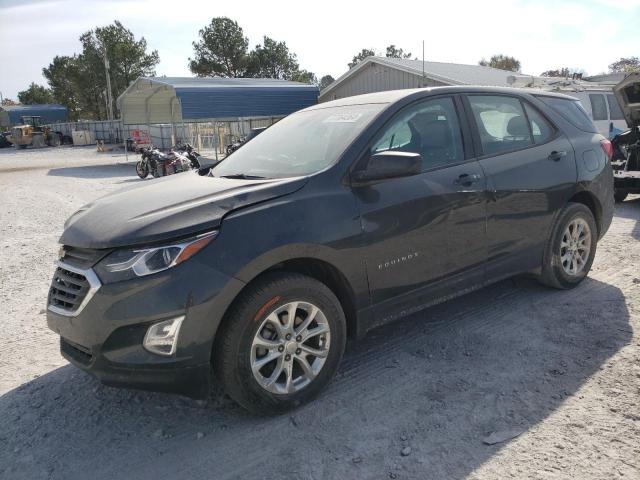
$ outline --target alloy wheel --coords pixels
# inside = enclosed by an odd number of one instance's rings
[[[591,232],[588,224],[583,218],[574,218],[567,226],[562,237],[560,247],[560,259],[565,273],[571,276],[577,276],[583,271],[589,259],[591,247]]]
[[[297,392],[309,385],[318,375],[325,363],[330,347],[331,333],[329,323],[323,312],[314,304],[302,301],[293,301],[279,307],[268,315],[258,329],[252,341],[250,357],[251,370],[258,384],[267,391],[277,394],[289,394]]]

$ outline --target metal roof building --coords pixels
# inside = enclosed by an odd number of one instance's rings
[[[614,85],[620,82],[624,79],[627,74],[624,72],[617,72],[615,73],[606,73],[585,77],[584,76],[584,80],[591,82],[598,82],[598,83]]]
[[[31,105],[0,106],[0,126],[8,126],[17,125],[22,123],[21,116],[38,116],[42,117],[42,123],[54,123],[67,121],[68,115],[68,110],[65,106],[57,104],[35,104]]]
[[[319,91],[316,86],[296,82],[272,79],[249,78],[185,77],[140,77],[127,88],[117,100],[123,124],[162,124],[199,121],[228,121],[243,118],[280,117],[317,103]]]
[[[322,91],[319,98],[320,102],[361,94],[389,90],[438,86],[459,85],[509,86],[508,79],[514,72],[484,66],[414,60],[372,56],[365,59],[336,80]]]

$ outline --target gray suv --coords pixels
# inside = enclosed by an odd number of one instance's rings
[[[292,408],[312,398],[330,381],[339,366],[348,336],[358,338],[373,328],[512,275],[530,273],[554,288],[574,288],[588,275],[597,247],[613,216],[613,177],[610,163],[611,143],[599,134],[577,100],[563,95],[504,88],[444,87],[368,94],[320,104],[288,116],[210,169],[160,179],[108,195],[80,209],[67,222],[60,240],[62,248],[48,298],[47,325],[60,335],[62,354],[72,363],[110,385],[176,392],[198,398],[207,397],[211,380],[219,382],[231,397],[255,413],[272,413]]]

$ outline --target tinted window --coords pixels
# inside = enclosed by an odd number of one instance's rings
[[[541,144],[546,142],[554,135],[555,129],[542,115],[539,111],[525,102],[525,108],[531,127],[533,137],[536,144]]]
[[[588,115],[578,101],[576,100],[554,97],[540,96],[539,99],[552,108],[566,120],[578,128],[586,132],[597,133],[597,130]]]
[[[214,176],[242,174],[272,178],[307,175],[317,172],[334,163],[349,145],[364,129],[377,114],[387,107],[387,104],[366,104],[362,105],[348,105],[302,111],[292,114],[273,125],[229,156],[211,171]]]
[[[521,102],[517,98],[504,96],[487,96],[473,95],[468,97],[478,129],[484,154],[492,154],[519,149],[533,144],[529,126],[527,122]]]
[[[460,128],[454,104],[452,98],[440,98],[422,102],[409,107],[398,114],[381,133],[373,143],[372,154],[384,151],[400,151],[418,153],[422,156],[423,170],[450,163],[456,163],[464,160],[464,153]]]
[[[609,104],[610,118],[612,120],[623,120],[624,116],[622,111],[617,100],[613,94],[608,94],[607,96],[608,106]]]
[[[608,119],[606,103],[605,102],[604,95],[600,94],[589,94],[589,97],[592,109],[592,114],[593,120],[606,120]]]

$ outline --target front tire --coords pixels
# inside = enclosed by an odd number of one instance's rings
[[[148,176],[149,172],[149,168],[147,163],[146,162],[138,161],[136,164],[136,172],[139,177],[139,178],[144,179]]]
[[[346,322],[343,310],[337,298],[326,285],[310,277],[295,273],[281,272],[266,275],[247,288],[230,309],[217,336],[212,357],[214,372],[228,394],[243,407],[256,414],[265,415],[283,412],[296,407],[312,399],[324,388],[334,375],[344,352],[346,340]]]
[[[47,145],[51,147],[59,147],[61,144],[61,140],[60,136],[56,133],[50,133],[47,139]]]
[[[569,289],[578,285],[588,274],[595,258],[598,236],[597,226],[593,215],[589,208],[582,204],[576,203],[569,203],[560,213],[557,219],[543,257],[542,273],[540,279],[543,284],[560,289]]]

